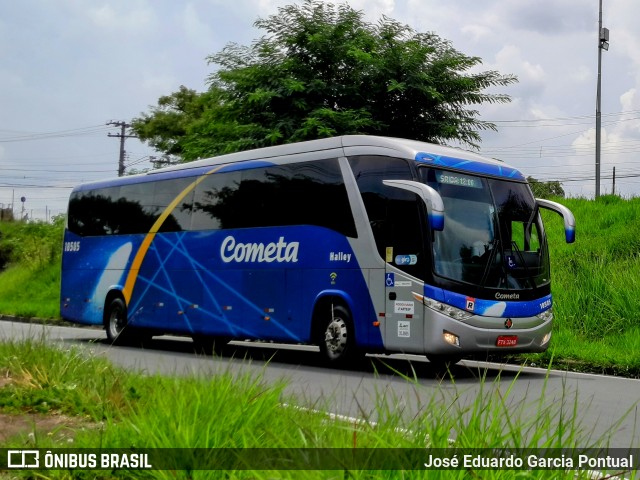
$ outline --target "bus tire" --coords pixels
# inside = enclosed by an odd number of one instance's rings
[[[127,336],[126,329],[127,331],[127,308],[124,300],[120,297],[115,297],[109,303],[105,312],[104,322],[106,334],[108,341],[113,344],[123,343]]]
[[[320,327],[318,341],[321,355],[326,363],[332,366],[343,366],[354,361],[359,357],[355,342],[353,324],[350,313],[345,307],[339,305],[333,307],[327,316],[327,320],[320,323]]]

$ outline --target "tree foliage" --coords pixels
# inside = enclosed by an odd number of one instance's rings
[[[542,181],[538,180],[531,176],[526,178],[529,183],[533,193],[536,198],[546,198],[556,196],[560,197],[564,197],[565,193],[563,188],[561,182],[557,181]]]
[[[476,147],[480,140],[479,130],[495,129],[495,125],[478,119],[477,106],[484,103],[502,103],[511,100],[506,94],[486,92],[492,87],[506,86],[516,81],[515,76],[480,70],[481,58],[463,55],[434,33],[422,33],[384,16],[376,23],[365,22],[363,13],[346,4],[338,5],[320,0],[307,0],[303,3],[280,7],[277,14],[256,21],[255,26],[266,32],[249,46],[229,44],[221,51],[208,57],[208,63],[219,67],[209,78],[209,90],[200,94],[184,87],[171,95],[162,97],[151,112],[133,120],[133,129],[139,137],[161,151],[180,156],[185,160],[259,147],[344,134],[374,134],[409,138],[440,143],[453,140]]]

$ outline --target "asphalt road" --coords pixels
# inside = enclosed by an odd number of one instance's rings
[[[106,341],[104,331],[98,329],[52,326],[0,321],[0,341],[27,338],[46,338],[49,343],[80,346],[106,356],[117,365],[145,372],[172,375],[213,375],[221,371],[248,372],[262,376],[268,383],[285,379],[288,385],[285,392],[293,397],[298,405],[307,406],[350,417],[376,419],[381,412],[380,401],[411,419],[419,412],[433,410],[433,401],[442,409],[437,413],[442,414],[448,405],[450,412],[459,412],[472,405],[478,396],[485,398],[500,395],[504,400],[505,410],[512,419],[519,416],[526,420],[542,409],[552,412],[557,420],[564,415],[564,420],[575,417],[583,447],[607,445],[611,448],[640,448],[640,380],[480,362],[464,361],[452,369],[451,376],[442,377],[423,357],[397,355],[376,357],[351,369],[336,370],[323,367],[312,347],[305,347],[302,351],[279,345],[265,344],[248,346],[241,342],[234,342],[230,351],[221,357],[209,357],[195,354],[190,340],[176,337],[156,337],[142,348],[111,346]]]

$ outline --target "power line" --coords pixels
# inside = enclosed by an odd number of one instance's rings
[[[110,172],[112,169],[106,170],[82,170],[80,171],[76,169],[72,170],[49,170],[40,168],[32,169],[26,169],[6,168],[2,167],[0,170],[3,171],[28,172],[35,172],[48,174],[51,173],[81,173],[79,174],[87,173],[103,173]]]
[[[25,184],[9,183],[0,183],[0,188],[4,187],[7,188],[43,188],[64,189],[72,189],[74,186],[48,185]]]
[[[0,143],[19,142],[50,139],[61,138],[76,136],[85,136],[104,132],[106,126],[102,125],[100,126],[93,126],[50,132],[39,133],[29,132],[8,137],[0,138]]]
[[[560,117],[553,117],[533,119],[522,119],[500,120],[485,120],[488,122],[504,126],[515,123],[519,123],[532,124],[531,127],[537,127],[539,123],[548,122],[562,122],[584,120],[584,122],[580,122],[576,124],[586,123],[591,124],[595,117],[595,115],[582,115],[584,116]],[[605,114],[602,114],[602,117],[613,117],[629,115],[640,115],[640,110],[629,110],[627,111],[613,112]],[[638,119],[638,117],[634,117],[634,118],[618,120],[614,122],[627,121]]]

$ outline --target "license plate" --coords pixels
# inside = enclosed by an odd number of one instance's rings
[[[515,335],[511,336],[498,336],[496,342],[496,346],[499,347],[509,347],[516,346],[518,341],[518,337]]]

